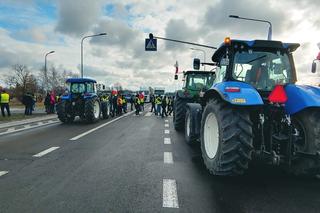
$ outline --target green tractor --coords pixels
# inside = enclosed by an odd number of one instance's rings
[[[187,103],[199,103],[201,95],[205,91],[211,87],[215,78],[215,73],[211,71],[200,71],[194,70],[190,71],[184,72],[184,85],[182,89],[177,91],[176,90],[174,102],[173,118],[174,126],[175,130],[180,131],[184,131],[185,127],[186,107]]]
[[[73,122],[76,116],[79,116],[81,120],[91,123],[95,122],[99,120],[101,116],[105,119],[109,117],[110,113],[110,106],[109,101],[103,98],[98,96],[96,92],[96,81],[92,79],[86,78],[69,78],[66,82],[68,88],[65,94],[61,97],[61,101],[57,104],[57,114],[60,121],[64,123],[69,123]]]

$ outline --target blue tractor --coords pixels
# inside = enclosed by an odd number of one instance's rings
[[[73,122],[76,116],[79,116],[80,118],[88,123],[92,123],[98,121],[102,115],[103,118],[108,118],[110,114],[109,100],[103,96],[99,98],[96,92],[96,81],[92,79],[86,78],[70,78],[66,80],[67,88],[66,93],[62,96],[60,101],[57,106],[57,112],[59,120],[64,123],[69,123]]]
[[[298,175],[316,175],[320,173],[320,87],[296,85],[297,77],[292,53],[300,46],[296,43],[283,43],[279,41],[261,40],[255,40],[249,41],[226,38],[224,43],[216,50],[212,57],[213,62],[216,66],[215,79],[212,87],[205,92],[200,103],[188,103],[185,118],[185,137],[189,144],[200,141],[203,160],[207,168],[213,175],[226,176],[242,175],[248,168],[249,163],[254,160],[267,164],[280,166],[291,173]]]

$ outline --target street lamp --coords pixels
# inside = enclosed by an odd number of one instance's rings
[[[51,51],[45,54],[45,66],[44,70],[45,80],[45,89],[48,90],[48,84],[47,69],[47,56],[50,54],[54,53],[56,51]]]
[[[206,52],[204,50],[195,48],[190,48],[190,49],[195,51],[199,51],[203,52],[204,58],[204,62],[205,64],[206,62]],[[205,71],[206,71],[206,67],[204,63],[204,70]]]
[[[83,78],[83,43],[84,39],[92,37],[101,36],[108,35],[105,33],[99,33],[101,34],[96,34],[83,37],[81,41],[81,78]]]
[[[230,18],[240,19],[252,21],[261,22],[268,23],[269,25],[268,36],[268,40],[272,40],[272,23],[270,21],[258,19],[246,18],[235,15],[229,15]]]

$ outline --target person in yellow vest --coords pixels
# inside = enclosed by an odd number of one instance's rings
[[[155,114],[160,116],[161,114],[161,106],[162,100],[161,96],[158,95],[155,101],[156,107],[156,113]]]
[[[127,113],[127,101],[124,95],[122,95],[122,100],[123,112],[126,113]]]
[[[10,95],[4,90],[2,90],[0,97],[1,112],[3,117],[5,117],[5,108],[9,117],[10,116],[11,116],[9,104],[10,100]]]

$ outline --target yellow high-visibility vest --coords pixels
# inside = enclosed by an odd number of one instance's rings
[[[8,93],[2,93],[0,97],[0,101],[2,101],[0,103],[9,103],[9,101],[10,97]]]

